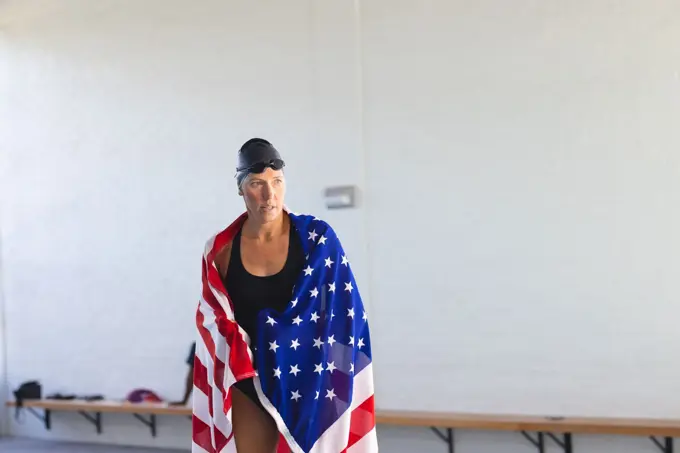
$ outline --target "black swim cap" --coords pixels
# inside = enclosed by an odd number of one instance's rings
[[[278,171],[283,168],[285,164],[276,148],[267,140],[259,138],[252,138],[243,144],[238,154],[238,162],[236,172],[237,185],[240,189],[241,184],[248,174],[253,173],[261,173],[268,167]]]

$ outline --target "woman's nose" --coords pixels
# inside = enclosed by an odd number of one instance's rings
[[[263,194],[265,200],[269,200],[271,199],[273,195],[273,191],[271,186],[269,184],[265,184],[267,185],[264,185]]]

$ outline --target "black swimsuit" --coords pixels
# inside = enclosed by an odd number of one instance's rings
[[[290,229],[288,253],[283,269],[276,274],[264,277],[252,275],[244,268],[241,258],[241,229],[236,235],[233,241],[231,255],[225,281],[225,286],[234,307],[235,318],[239,325],[246,331],[254,345],[257,337],[257,315],[263,309],[268,308],[283,312],[291,300],[294,285],[305,263],[305,254],[299,235],[291,222]],[[239,381],[234,385],[254,402],[262,408],[258,398],[251,378]]]

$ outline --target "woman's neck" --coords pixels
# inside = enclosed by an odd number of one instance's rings
[[[286,233],[287,222],[286,221],[287,216],[282,212],[280,216],[272,222],[264,223],[259,223],[251,217],[247,218],[243,226],[243,234],[249,238],[265,242],[270,241]]]

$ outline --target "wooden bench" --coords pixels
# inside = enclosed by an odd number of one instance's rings
[[[41,400],[26,400],[21,404],[44,423],[46,429],[51,429],[51,418],[52,412],[77,412],[89,421],[95,425],[98,434],[102,433],[102,413],[126,413],[131,414],[137,419],[150,428],[152,436],[156,437],[157,429],[156,415],[182,415],[191,417],[191,408],[184,406],[172,406],[161,403],[132,403],[117,401],[102,401],[90,402],[82,400],[55,400],[43,399]],[[8,402],[7,406],[16,407],[16,402]],[[43,414],[38,413],[35,409],[43,409]]]
[[[574,453],[573,434],[589,434],[634,436],[649,437],[663,453],[674,453],[674,437],[680,437],[680,420],[663,419],[575,417],[547,417],[487,414],[442,413],[391,411],[383,411],[377,414],[377,422],[381,424],[392,425],[429,427],[443,440],[448,444],[449,452],[454,453],[454,429],[501,431],[519,432],[536,447],[539,453],[544,453],[546,448],[546,438],[550,438],[566,453]]]
[[[579,434],[619,435],[649,437],[663,453],[674,453],[674,437],[680,437],[680,420],[658,419],[567,417],[551,417],[486,414],[442,413],[397,411],[378,411],[376,415],[377,424],[430,428],[447,444],[449,453],[453,453],[455,448],[454,429],[498,431],[509,431],[521,433],[540,453],[545,453],[547,439],[553,440],[565,453],[574,453],[573,435]],[[115,401],[102,401],[92,402],[73,400],[25,400],[23,406],[43,421],[46,429],[51,429],[51,413],[57,411],[78,412],[95,425],[98,433],[102,433],[102,413],[130,413],[151,429],[152,436],[156,436],[156,415],[177,415],[191,417],[191,408],[184,406],[171,406],[160,403],[131,403]],[[7,406],[16,407],[15,402],[9,402]],[[43,409],[42,415],[35,409]]]

